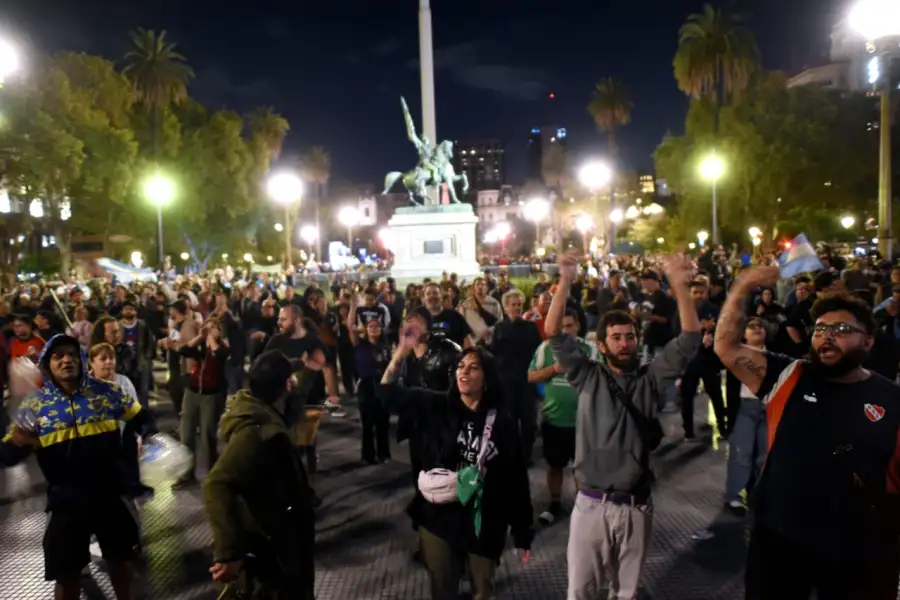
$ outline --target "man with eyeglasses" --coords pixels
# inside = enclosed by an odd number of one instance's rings
[[[820,599],[895,600],[898,580],[897,542],[900,536],[900,387],[862,366],[874,343],[875,323],[865,302],[837,292],[814,303],[811,349],[806,359],[800,360],[765,352],[741,343],[744,299],[757,287],[774,283],[780,275],[776,267],[750,269],[742,274],[730,291],[717,327],[715,349],[725,365],[765,406],[768,431],[768,458],[754,494],[754,520],[746,570],[746,598],[754,600],[807,599],[815,589]]]

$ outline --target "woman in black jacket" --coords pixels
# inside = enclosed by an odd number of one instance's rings
[[[430,574],[433,600],[457,600],[459,580],[468,564],[475,600],[493,599],[493,574],[505,546],[507,531],[511,529],[516,548],[527,554],[533,538],[533,516],[526,462],[520,444],[517,425],[502,405],[502,389],[492,355],[482,348],[469,348],[462,353],[454,380],[448,392],[438,392],[416,388],[401,388],[393,383],[400,363],[424,332],[418,321],[409,321],[401,333],[399,346],[382,380],[384,394],[392,411],[415,420],[421,433],[422,482],[437,469],[447,469],[453,481],[455,473],[470,467],[481,469],[483,486],[480,500],[472,499],[464,504],[453,494],[440,500],[429,501],[419,494],[414,502],[419,502],[419,533],[423,559]],[[494,420],[485,445],[485,423]]]

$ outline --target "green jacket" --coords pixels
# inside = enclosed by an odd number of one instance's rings
[[[242,558],[248,553],[257,551],[261,542],[279,555],[290,556],[312,541],[302,539],[298,532],[308,529],[301,526],[304,519],[313,519],[310,507],[311,491],[305,471],[296,449],[290,441],[287,427],[281,414],[271,406],[251,396],[247,390],[241,390],[233,399],[230,410],[223,416],[220,425],[220,434],[228,445],[204,481],[204,501],[214,538],[214,560],[223,562]]]

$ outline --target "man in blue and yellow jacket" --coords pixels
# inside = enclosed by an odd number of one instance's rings
[[[44,540],[45,579],[56,582],[55,599],[76,600],[80,597],[80,572],[90,562],[89,547],[91,536],[96,536],[109,567],[110,578],[119,600],[131,598],[131,578],[128,563],[135,558],[140,541],[138,525],[132,504],[124,498],[128,485],[119,422],[130,422],[143,437],[155,432],[152,418],[135,399],[127,395],[115,384],[90,377],[77,338],[56,334],[45,346],[39,358],[39,365],[44,375],[43,386],[27,397],[20,405],[18,423],[35,422],[33,431],[14,423],[0,445],[0,463],[9,466],[21,462],[33,451],[48,484],[48,511],[50,516]]]

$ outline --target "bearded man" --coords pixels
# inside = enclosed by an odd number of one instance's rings
[[[746,599],[773,600],[807,599],[814,589],[820,599],[895,600],[898,580],[897,551],[900,529],[900,386],[862,366],[874,343],[875,324],[869,307],[858,298],[838,293],[819,299],[813,306],[812,346],[806,359],[799,360],[762,351],[741,343],[744,299],[755,289],[775,282],[779,275],[777,268],[755,268],[743,273],[729,292],[716,331],[715,350],[726,367],[765,405],[768,430],[768,457],[753,495],[753,525],[745,575]]]

